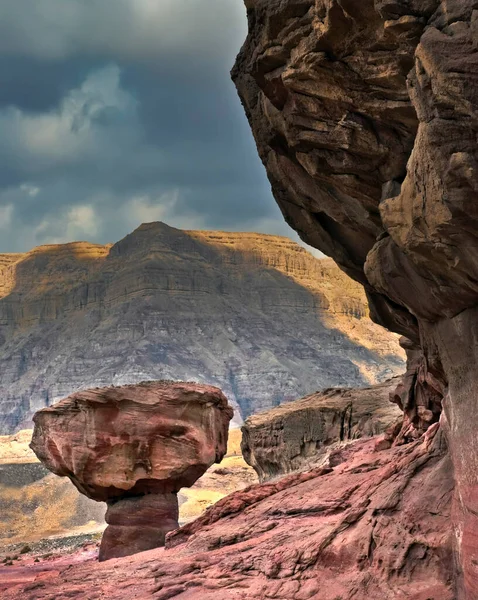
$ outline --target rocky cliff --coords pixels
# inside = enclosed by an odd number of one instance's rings
[[[393,428],[401,420],[402,412],[397,405],[388,401],[397,384],[399,378],[395,378],[373,387],[360,389],[345,389],[335,388],[316,393],[301,399],[249,417],[243,425],[242,452],[245,459],[257,472],[261,482],[296,471],[305,471],[316,466],[324,460],[332,449],[359,438],[376,436]]]
[[[24,255],[0,255],[0,433],[30,425],[32,413],[77,390],[86,387],[132,383],[149,379],[191,380],[220,386],[236,408],[236,424],[249,414],[333,385],[367,385],[404,371],[403,357],[395,337],[370,322],[365,297],[360,286],[345,276],[330,259],[318,260],[299,245],[285,238],[257,234],[180,231],[159,222],[143,225],[115,245],[100,246],[82,242],[37,248]]]
[[[332,457],[328,466],[242,491],[219,503],[203,517],[169,537],[170,549],[116,569],[80,566],[39,581],[8,596],[14,598],[64,598],[93,589],[106,593],[117,588],[124,599],[133,591],[159,600],[233,598],[300,600],[364,600],[370,598],[421,600],[475,600],[478,596],[478,451],[476,442],[478,339],[477,185],[478,71],[476,2],[465,0],[246,0],[250,31],[233,73],[277,200],[288,222],[311,244],[333,257],[348,274],[365,287],[374,320],[403,335],[409,359],[407,375],[392,396],[405,413],[403,428],[394,447],[377,453],[375,442],[359,440]]]
[[[246,0],[250,32],[232,71],[277,201],[286,219],[305,241],[333,257],[345,272],[364,285],[374,321],[404,335],[409,361],[408,375],[393,397],[406,412],[400,441],[414,440],[438,420],[446,433],[454,466],[456,489],[454,519],[457,565],[457,598],[478,598],[478,453],[475,433],[478,422],[477,382],[478,346],[478,206],[475,195],[478,185],[477,151],[478,115],[478,16],[476,2],[462,0]]]

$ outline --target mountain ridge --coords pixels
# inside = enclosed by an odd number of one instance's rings
[[[236,408],[236,425],[247,415],[332,385],[368,385],[403,371],[403,356],[394,336],[369,322],[365,297],[359,285],[342,273],[330,259],[318,259],[288,238],[263,234],[180,230],[161,223],[144,224],[115,244],[102,245],[85,242],[41,246],[21,255],[0,255],[0,367],[2,371],[0,432],[7,433],[29,426],[33,412],[83,387],[130,383],[148,379],[182,379],[214,384],[224,389]]]

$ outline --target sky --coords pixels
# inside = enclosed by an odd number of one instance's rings
[[[0,0],[0,252],[22,252],[40,244],[85,240],[102,243],[117,241],[143,222],[160,220],[179,228],[263,232],[295,236],[284,221],[274,200],[229,72],[246,34],[246,15],[242,0]]]

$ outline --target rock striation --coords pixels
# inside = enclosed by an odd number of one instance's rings
[[[475,444],[478,419],[477,385],[478,283],[478,211],[475,199],[478,182],[478,101],[477,6],[471,0],[312,0],[247,0],[249,34],[232,72],[280,208],[303,240],[332,257],[346,273],[364,285],[374,321],[402,335],[409,359],[407,376],[393,398],[406,412],[399,443],[414,440],[439,421],[447,434],[456,480],[455,526],[458,599],[478,598],[478,451]]]
[[[33,413],[82,388],[136,383],[143,380],[170,379],[216,385],[224,390],[236,412],[234,419],[236,425],[253,413],[302,396],[322,387],[370,385],[404,371],[404,354],[397,344],[398,338],[370,322],[365,295],[360,285],[347,278],[330,259],[317,260],[302,247],[286,238],[262,234],[182,231],[160,223],[145,224],[114,245],[100,246],[83,242],[61,245],[42,246],[22,255],[0,255],[0,433],[30,426]]]
[[[383,433],[401,423],[403,413],[397,406],[389,402],[390,394],[394,392],[398,382],[398,377],[387,382],[370,388],[358,389],[329,389],[250,417],[245,422],[242,428],[243,435],[241,447],[244,458],[256,471],[261,482],[293,472],[309,470],[327,458],[332,448],[362,437],[372,437]]]
[[[234,413],[219,388],[194,384],[165,382],[148,382],[136,385],[88,390],[76,393],[56,404],[40,411],[34,417],[35,426],[31,444],[32,449],[45,466],[56,475],[67,476],[81,493],[94,500],[107,502],[108,506],[105,519],[108,524],[101,541],[100,560],[129,555],[163,545],[166,533],[178,527],[178,492],[183,487],[191,487],[214,462],[220,462],[226,453],[229,423]]]
[[[219,501],[199,519],[167,536],[166,548],[136,555],[125,560],[97,564],[93,556],[86,562],[71,565],[76,557],[61,558],[55,563],[41,565],[43,573],[33,564],[23,569],[31,582],[15,586],[15,577],[21,581],[22,572],[10,574],[12,582],[2,594],[5,600],[38,600],[105,597],[127,600],[132,597],[159,600],[237,600],[368,600],[372,598],[387,600],[456,600],[453,554],[453,532],[450,526],[454,482],[453,470],[442,432],[433,426],[423,439],[376,453],[374,440],[358,440],[331,454],[329,464],[305,473],[294,473],[270,483],[252,486]]]

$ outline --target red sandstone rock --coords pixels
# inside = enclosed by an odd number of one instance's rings
[[[178,504],[177,493],[183,486],[190,486],[215,462],[220,462],[227,451],[228,426],[233,413],[219,388],[187,383],[149,382],[143,384],[87,390],[72,395],[53,406],[39,411],[34,418],[35,426],[31,446],[41,461],[55,474],[69,477],[80,492],[97,501],[106,501],[108,505],[106,520],[109,525],[104,534],[100,551],[100,560],[126,555],[163,545],[166,532],[178,527]]]
[[[373,387],[357,389],[335,388],[325,390],[250,417],[245,422],[242,429],[243,434],[241,448],[245,459],[256,471],[261,482],[295,471],[308,470],[318,465],[332,446],[363,437],[374,436],[386,431],[404,416],[399,408],[388,401],[391,390],[396,389],[398,377]]]
[[[233,413],[219,388],[188,383],[148,382],[143,384],[87,390],[75,393],[51,407],[39,411],[34,418],[35,426],[31,446],[38,457],[51,471],[60,476],[68,476],[81,492],[93,499],[106,501],[118,497],[148,493],[166,493],[190,486],[215,462],[220,462],[227,449],[228,425]]]
[[[375,440],[357,441],[335,453],[330,460],[333,467],[287,476],[272,483],[254,486],[225,498],[210,509],[199,520],[168,536],[167,547],[99,564],[92,561],[68,568],[62,567],[57,578],[9,588],[2,596],[6,600],[50,600],[114,598],[120,600],[134,598],[163,600],[331,600],[456,600],[453,558],[453,534],[450,525],[453,478],[450,458],[443,443],[443,435],[435,428],[428,436],[418,441],[378,453],[374,451]]]
[[[381,437],[375,442],[375,444],[374,448],[376,452],[380,452],[389,449],[392,445],[392,443],[385,435]]]
[[[125,556],[159,547],[164,545],[166,533],[178,528],[178,499],[176,493],[169,493],[165,494],[150,494],[137,497],[131,497],[109,502],[105,517],[108,526],[105,531],[102,538],[99,556],[100,560]]]
[[[478,447],[475,440],[478,427],[478,205],[476,198],[478,187],[478,14],[476,2],[469,0],[256,0],[246,3],[250,31],[232,72],[277,200],[288,223],[295,228],[305,242],[323,251],[365,287],[373,320],[408,338],[409,370],[392,398],[406,413],[396,444],[413,441],[440,419],[447,433],[457,486],[453,528],[456,538],[455,577],[459,582],[458,599],[478,599]]]

